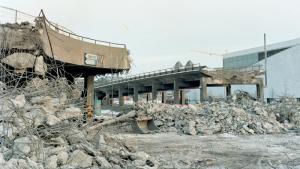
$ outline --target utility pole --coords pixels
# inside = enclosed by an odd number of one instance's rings
[[[266,41],[266,33],[264,33],[264,52],[265,66],[265,74],[264,72],[265,76],[265,87],[267,87],[267,56]]]

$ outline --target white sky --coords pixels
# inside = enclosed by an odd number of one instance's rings
[[[195,52],[192,50],[198,50],[217,53],[229,52],[263,45],[263,33],[267,32],[268,43],[278,42],[292,39],[300,37],[300,24],[299,20],[300,16],[300,0],[126,0],[53,0],[0,0],[0,5],[11,7],[31,14],[38,15],[40,9],[44,9],[46,16],[51,20],[70,29],[78,34],[98,39],[122,43],[126,43],[131,52],[131,56],[134,61],[132,72],[133,74],[162,68],[171,67],[179,60],[184,64],[189,60],[211,67],[218,67],[222,66],[222,60],[220,56],[211,56]]]

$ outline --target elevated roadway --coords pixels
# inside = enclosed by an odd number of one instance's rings
[[[184,104],[184,99],[185,99],[183,90],[186,89],[200,88],[200,100],[203,101],[208,100],[207,87],[220,86],[226,87],[226,95],[231,95],[231,85],[256,85],[258,99],[264,99],[263,86],[263,80],[258,76],[263,73],[262,66],[256,66],[239,69],[225,69],[221,68],[211,69],[205,66],[201,66],[200,64],[194,64],[189,66],[176,67],[154,71],[126,77],[107,82],[95,82],[95,91],[97,96],[102,99],[104,97],[108,100],[107,98],[119,98],[119,104],[124,105],[124,100],[123,96],[133,96],[134,103],[139,100],[139,94],[147,93],[151,94],[152,101],[156,101],[159,91],[162,95],[162,102],[165,102],[164,91],[173,90],[174,104]]]

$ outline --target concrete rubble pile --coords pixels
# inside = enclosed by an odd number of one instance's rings
[[[88,131],[83,121],[83,111],[84,99],[80,98],[81,92],[74,86],[69,85],[65,79],[42,80],[38,78],[35,78],[23,88],[10,88],[1,83],[0,94],[0,107],[1,115],[0,132],[1,136],[0,161],[1,168],[17,169],[22,168],[27,169],[82,168],[158,168],[158,163],[154,158],[143,152],[136,152],[125,145],[112,135],[101,133],[97,130]]]
[[[13,70],[17,74],[23,74],[27,71],[32,72],[37,75],[45,76],[48,69],[47,64],[46,66],[44,55],[42,49],[42,42],[39,35],[38,28],[28,22],[23,22],[19,24],[18,23],[12,24],[0,24],[0,44],[3,49],[8,50],[2,54],[0,58],[0,63]]]
[[[235,101],[225,102],[227,101],[221,101],[208,103],[208,102],[197,105],[187,105],[187,106],[150,103],[139,103],[135,108],[138,114],[147,114],[155,118],[155,123],[160,129],[160,131],[171,132],[177,132],[192,135],[214,134],[225,133],[240,134],[244,135],[249,134],[269,134],[286,132],[290,129],[296,128],[299,126],[300,108],[300,104],[293,104],[289,106],[286,102],[278,102],[270,104],[262,103],[248,98],[246,99],[239,99]]]

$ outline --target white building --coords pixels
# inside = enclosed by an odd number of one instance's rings
[[[271,98],[277,98],[283,96],[289,96],[294,97],[298,99],[300,98],[300,38],[293,40],[267,45],[267,81],[267,85],[264,90],[266,99]],[[223,68],[238,68],[250,66],[257,64],[264,65],[264,46],[249,49],[226,54],[224,55],[223,62]]]

